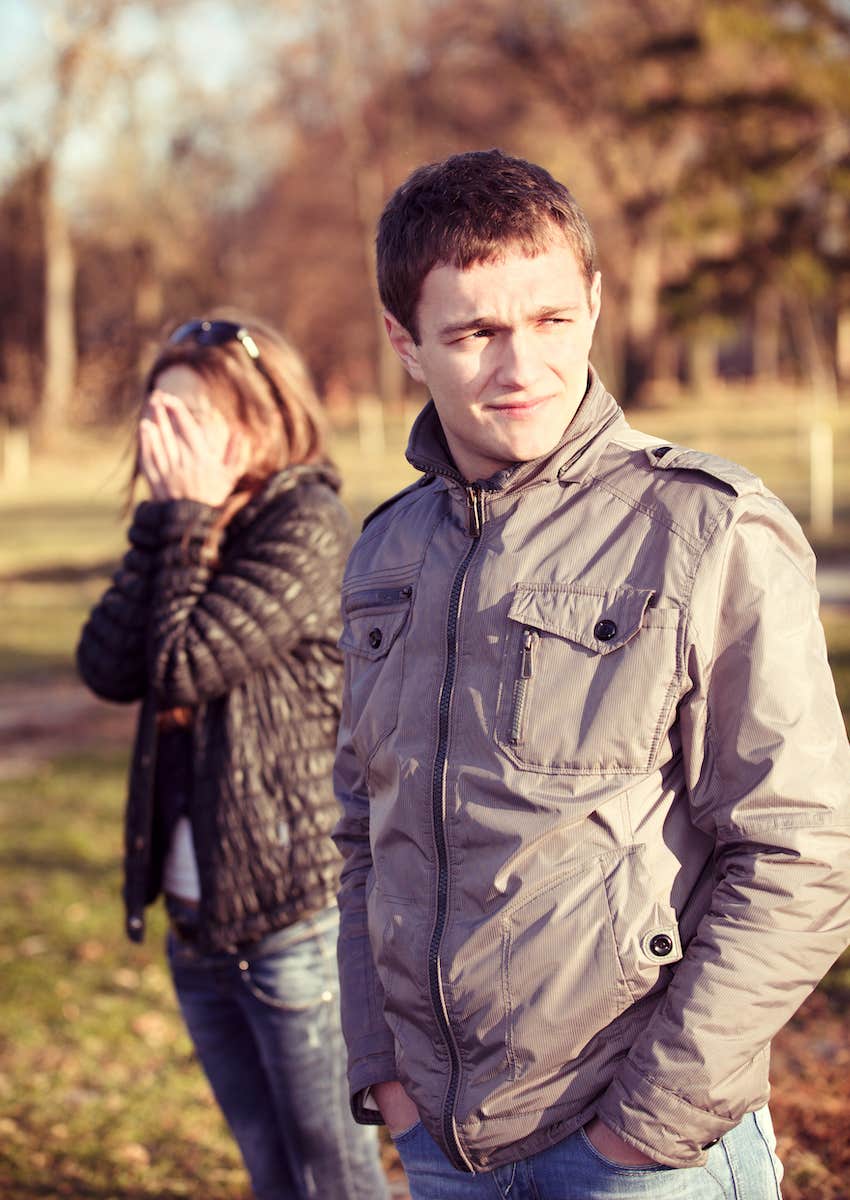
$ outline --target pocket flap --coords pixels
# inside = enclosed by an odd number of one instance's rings
[[[343,599],[343,632],[338,643],[340,649],[367,659],[378,660],[386,655],[403,627],[409,611],[413,593],[412,585],[401,587],[375,588],[349,594]]]
[[[656,593],[647,589],[637,589],[625,584],[606,592],[591,592],[569,586],[517,583],[509,614],[511,619],[521,624],[566,638],[600,654],[607,654],[620,648],[640,630],[646,610]]]

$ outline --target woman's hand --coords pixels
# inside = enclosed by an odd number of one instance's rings
[[[245,434],[231,430],[223,414],[210,405],[202,424],[195,418],[181,399],[157,388],[150,394],[139,425],[139,446],[140,466],[154,500],[191,499],[217,507],[231,495],[248,462],[249,444]]]

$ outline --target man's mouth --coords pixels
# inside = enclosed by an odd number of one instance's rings
[[[540,408],[551,397],[545,396],[544,397],[520,398],[495,402],[488,406],[494,411],[508,415],[515,415],[520,416],[531,413]]]

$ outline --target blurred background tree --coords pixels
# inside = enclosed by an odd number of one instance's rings
[[[125,414],[148,344],[169,322],[217,303],[236,302],[285,327],[305,352],[323,391],[341,407],[362,394],[397,400],[405,385],[386,347],[373,282],[373,230],[385,197],[415,164],[463,149],[496,146],[540,161],[572,187],[596,228],[607,297],[595,355],[608,385],[630,404],[682,388],[697,396],[722,377],[801,384],[834,396],[850,385],[850,7],[845,0],[595,0],[468,0],[464,3],[339,0],[308,6],[296,0],[256,0],[249,11],[232,0],[82,0],[74,4],[32,0],[27,40],[17,54],[7,40],[0,92],[5,139],[0,144],[0,420],[42,431]]]

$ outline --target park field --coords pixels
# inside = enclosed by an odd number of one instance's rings
[[[77,436],[48,457],[35,459],[30,481],[0,488],[0,873],[0,1192],[4,1200],[167,1200],[202,1196],[207,1200],[248,1200],[244,1172],[198,1068],[178,1014],[162,956],[163,918],[158,906],[152,912],[147,942],[140,946],[124,941],[120,897],[121,816],[132,712],[88,701],[73,676],[73,649],[81,622],[106,581],[125,543],[121,493],[127,473],[126,436]],[[850,957],[844,956],[778,1039],[775,1045],[772,1106],[786,1172],[785,1200],[846,1200],[850,1195],[850,1046],[846,1032],[850,1009]],[[694,422],[656,412],[634,423],[739,459],[761,472],[807,523],[805,436],[783,428],[771,444],[764,422],[735,437],[729,413]],[[390,425],[380,454],[350,431],[336,437],[335,448],[345,483],[343,495],[356,519],[414,476],[402,459],[403,428]],[[850,718],[850,608],[838,604],[824,609],[824,622],[845,719]],[[850,492],[850,456],[843,431],[836,481],[836,527],[817,549],[834,561],[844,555]],[[387,1170],[396,1174],[390,1147],[386,1147]]]

